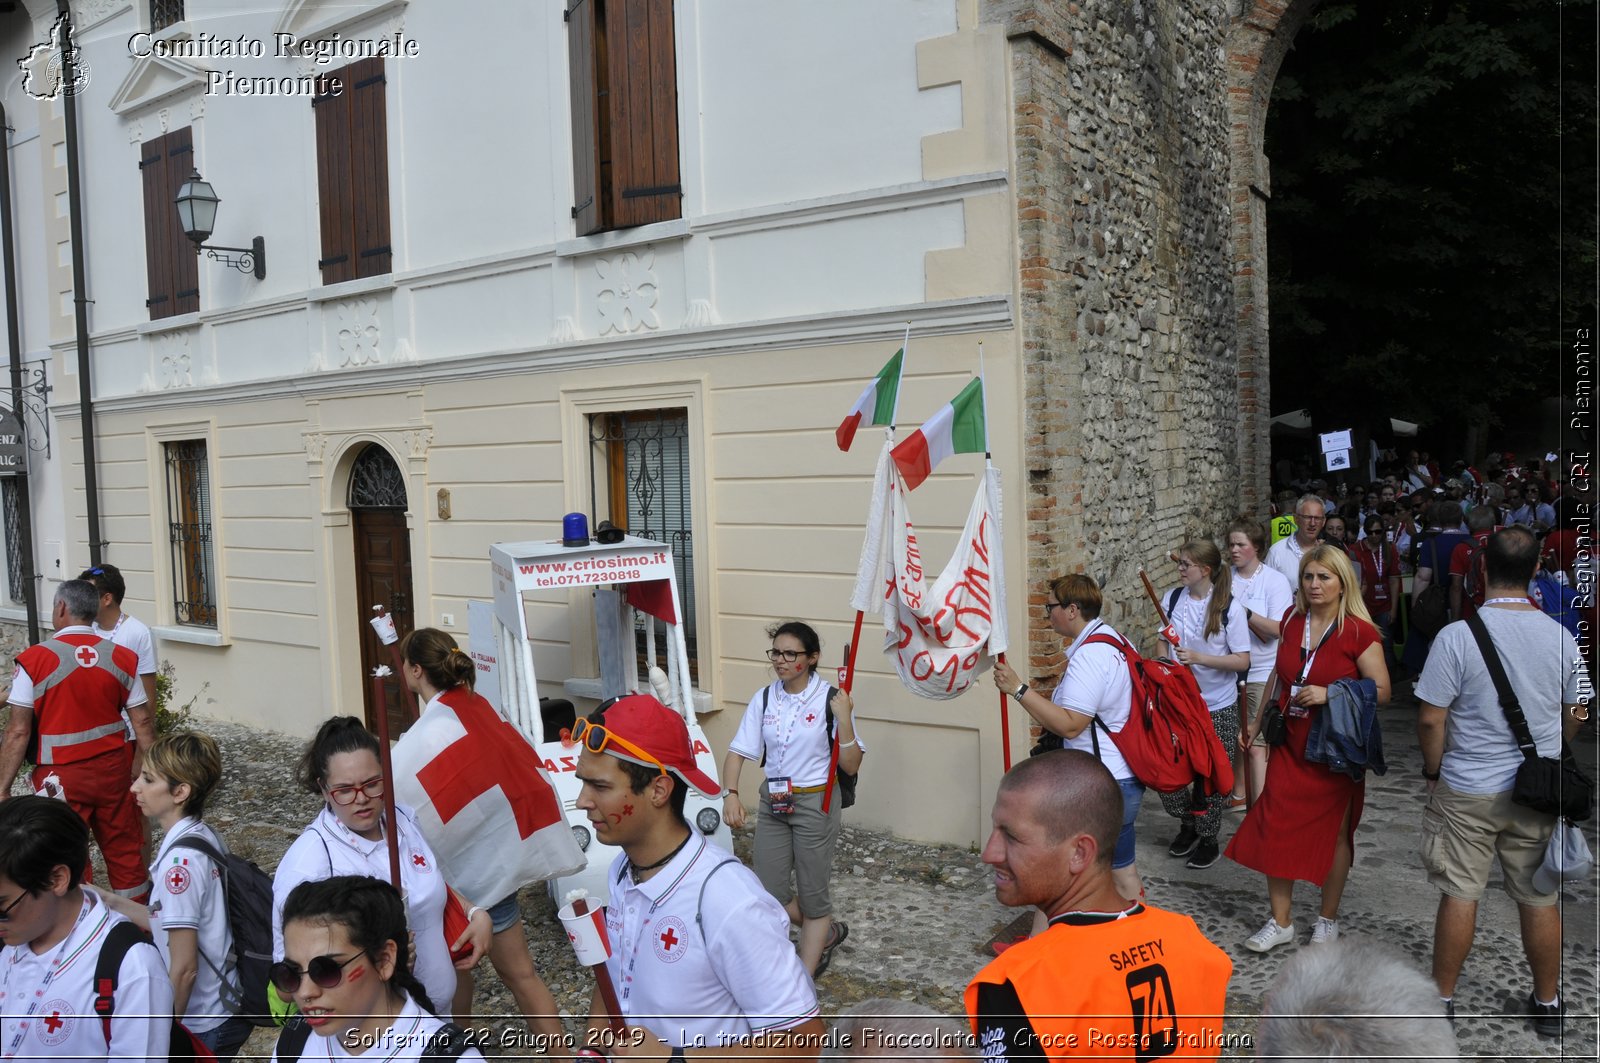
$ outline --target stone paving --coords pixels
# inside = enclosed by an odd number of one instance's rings
[[[818,987],[825,1015],[872,996],[914,1000],[959,1015],[963,987],[990,956],[989,944],[1022,914],[995,902],[988,871],[972,850],[918,844],[846,827],[837,862],[835,909],[852,928]],[[1596,888],[1593,878],[1564,892],[1565,950],[1562,991],[1568,1003],[1567,1034],[1562,1041],[1539,1039],[1513,1011],[1530,986],[1517,932],[1515,908],[1498,888],[1498,871],[1480,909],[1478,937],[1457,995],[1457,1033],[1463,1058],[1498,1059],[1596,1058],[1597,941]],[[1437,892],[1427,884],[1416,855],[1424,790],[1413,731],[1414,704],[1399,696],[1382,714],[1390,774],[1369,781],[1365,816],[1357,835],[1357,856],[1340,917],[1344,934],[1382,939],[1427,972]],[[1147,797],[1139,819],[1140,863],[1151,903],[1189,914],[1235,960],[1226,1030],[1239,1045],[1252,1043],[1260,997],[1293,952],[1304,945],[1316,913],[1317,891],[1303,884],[1297,890],[1294,912],[1301,944],[1258,957],[1241,944],[1267,918],[1264,879],[1224,859],[1207,870],[1190,870],[1164,852],[1175,830],[1155,799]],[[191,725],[214,734],[225,749],[226,781],[208,816],[233,847],[270,870],[317,809],[317,800],[295,788],[291,775],[304,740],[233,724],[195,719]],[[543,890],[527,889],[520,899],[535,961],[575,1030],[586,1013],[592,978],[577,966]],[[475,1005],[481,1022],[513,1042],[520,1031],[509,996],[486,963],[481,969]],[[1580,733],[1579,756],[1595,770],[1594,730]],[[862,790],[862,801],[886,800],[886,786],[873,778]],[[271,1033],[258,1030],[247,1050],[268,1057]],[[1233,814],[1224,825],[1224,841],[1241,817]],[[748,857],[749,833],[737,840],[742,856]]]

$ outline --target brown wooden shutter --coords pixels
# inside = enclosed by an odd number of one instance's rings
[[[355,277],[366,277],[392,272],[387,171],[386,82],[383,58],[375,57],[356,62],[346,68],[349,89],[352,131],[351,141],[353,245],[356,251]]]
[[[577,235],[587,235],[602,228],[602,195],[597,97],[599,92],[598,73],[596,66],[596,21],[595,0],[570,0],[566,12],[571,94],[574,180],[574,204],[572,210]]]
[[[678,145],[675,46],[672,0],[608,0],[605,12],[606,74],[609,86],[611,182],[611,225],[627,227],[682,217]]]
[[[331,284],[356,277],[356,256],[354,250],[354,226],[351,216],[352,194],[350,83],[345,68],[321,76],[312,103],[315,118],[321,240],[321,256],[318,262],[324,284]]]
[[[178,221],[175,200],[179,187],[189,178],[194,166],[191,128],[184,127],[147,142],[142,146],[139,164],[143,190],[148,290],[147,305],[151,320],[199,311],[198,257]]]

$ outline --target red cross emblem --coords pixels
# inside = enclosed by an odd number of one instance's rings
[[[633,806],[630,804],[624,804],[622,811],[623,815],[631,815],[633,812]]]
[[[664,950],[670,952],[673,946],[678,943],[678,939],[673,928],[669,927],[666,932],[660,935],[660,939]]]
[[[560,801],[538,770],[538,756],[527,743],[513,734],[504,733],[512,729],[489,710],[481,713],[469,706],[452,706],[469,733],[443,749],[417,773],[417,780],[432,801],[441,822],[447,825],[464,807],[491,790],[500,788],[512,809],[520,838],[526,840],[542,827],[565,822]]]
[[[816,717],[814,713],[808,713],[805,718],[805,722],[809,724],[815,721]]]
[[[412,857],[412,861],[415,866],[426,868],[427,864],[425,857],[419,853],[414,853]]]
[[[163,880],[170,894],[180,894],[186,891],[191,881],[191,875],[185,867],[179,865],[171,867],[166,873]]]
[[[677,916],[669,916],[656,922],[657,929],[651,942],[654,954],[658,961],[668,964],[674,964],[680,961],[687,953],[689,945],[687,924]]]
[[[64,1025],[59,1010],[44,1018],[44,1023],[49,1033],[54,1033]]]
[[[81,668],[94,667],[98,662],[99,657],[96,649],[90,646],[81,646],[75,651],[74,656]]]

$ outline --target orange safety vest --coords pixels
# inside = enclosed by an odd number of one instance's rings
[[[37,762],[40,766],[73,762],[123,748],[125,728],[121,713],[137,679],[137,654],[97,635],[75,633],[51,638],[24,651],[16,660],[34,683],[34,724],[38,747]]]
[[[1004,1059],[1034,1054],[1054,1059],[1081,1058],[1144,1060],[1167,1056],[1191,1059],[1217,1059],[1222,1049],[1226,991],[1232,968],[1231,958],[1203,935],[1190,917],[1145,906],[1142,911],[1119,919],[1085,925],[1055,923],[1038,936],[1012,946],[982,969],[966,990],[965,1004],[986,1059]],[[1030,1050],[1003,1043],[1002,1025],[980,1011],[980,988],[1009,982],[1038,1043]]]

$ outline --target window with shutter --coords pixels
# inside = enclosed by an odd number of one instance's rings
[[[312,104],[315,117],[322,245],[318,264],[325,284],[392,272],[387,169],[386,81],[382,57],[359,61],[321,76]]]
[[[193,245],[184,233],[178,218],[175,201],[179,189],[195,169],[191,128],[184,127],[142,144],[139,164],[143,189],[148,291],[147,306],[151,320],[199,311],[198,257]]]
[[[572,213],[578,235],[681,218],[681,190],[678,143],[675,35],[672,0],[569,0],[566,13],[572,102],[575,197]]]

